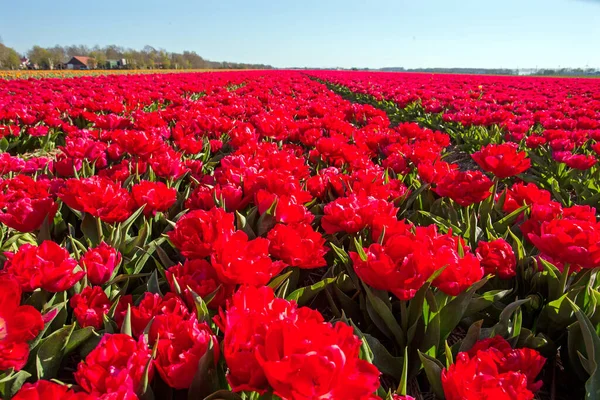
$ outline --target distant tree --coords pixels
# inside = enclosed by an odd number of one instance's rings
[[[1,37],[0,39],[0,69],[17,69],[20,64],[20,58],[18,53],[12,48],[8,47],[1,43]]]
[[[104,48],[104,51],[107,59],[112,60],[117,60],[123,58],[124,49],[123,48],[116,45],[109,45]]]
[[[89,56],[93,58],[95,63],[94,68],[105,68],[107,63],[107,58],[105,53],[102,49],[98,48],[89,53]]]
[[[27,54],[29,59],[32,64],[36,65],[40,68],[45,69],[52,69],[54,65],[52,61],[52,56],[50,52],[46,49],[36,45],[29,50]]]
[[[27,53],[31,63],[36,64],[41,68],[50,69],[68,61],[72,57],[77,56],[92,57],[99,67],[104,67],[108,60],[126,59],[126,68],[133,69],[155,68],[159,66],[163,68],[189,69],[224,68],[273,68],[266,65],[261,65],[238,63],[213,62],[205,59],[193,51],[185,51],[181,53],[172,53],[162,49],[157,49],[149,45],[144,46],[143,50],[128,49],[115,45],[89,47],[85,45],[56,46],[49,48],[44,48],[35,44]],[[0,61],[0,68],[6,68],[7,63],[5,55]],[[11,62],[15,60],[14,54],[11,53]],[[94,68],[94,64],[89,67]]]
[[[159,52],[158,61],[162,66],[162,67],[166,69],[170,69],[171,67],[171,59],[168,52],[166,50],[162,49]]]
[[[53,66],[55,68],[59,66],[59,65],[68,61],[68,56],[66,51],[65,48],[59,45],[55,45],[54,47],[45,49],[47,50],[49,54],[50,62]]]

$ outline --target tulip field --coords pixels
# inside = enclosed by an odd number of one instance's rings
[[[440,399],[455,400],[600,399],[600,226],[597,209],[600,205],[600,80],[334,71],[319,70],[137,74],[0,80],[0,395],[1,399],[120,400],[365,400]]]

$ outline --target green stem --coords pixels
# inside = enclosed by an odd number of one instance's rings
[[[409,319],[407,307],[407,302],[405,301],[400,301],[401,309],[401,326],[404,333],[407,334],[408,332],[408,319]]]
[[[567,263],[565,263],[563,271],[562,271],[559,283],[559,288],[560,292],[558,295],[559,298],[561,296],[566,292],[567,288],[567,283],[568,277],[570,270],[570,265]]]
[[[104,239],[103,229],[102,226],[102,222],[99,217],[97,218],[96,219],[96,225],[99,243],[101,243]]]

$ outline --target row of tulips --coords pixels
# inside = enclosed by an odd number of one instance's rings
[[[0,249],[4,252],[0,296],[0,392],[5,399],[79,398],[86,399],[408,399],[428,392],[445,399],[533,399],[536,392],[595,394],[598,320],[596,270],[600,262],[600,230],[595,209],[554,188],[553,180],[564,179],[550,165],[541,170],[536,154],[525,151],[521,142],[491,143],[469,155],[471,162],[451,162],[456,132],[433,130],[421,120],[399,123],[383,104],[351,102],[305,73],[281,71],[194,74],[136,75],[0,82],[0,131],[5,152],[0,157]]]

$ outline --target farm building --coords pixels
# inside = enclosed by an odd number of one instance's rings
[[[106,65],[105,64],[106,69],[120,69],[125,68],[127,64],[126,59],[122,59],[114,60],[110,59],[112,60],[107,60]]]
[[[90,57],[78,56],[74,56],[66,63],[67,69],[74,69],[78,70],[85,69],[90,69],[94,67],[95,61],[94,59]]]

